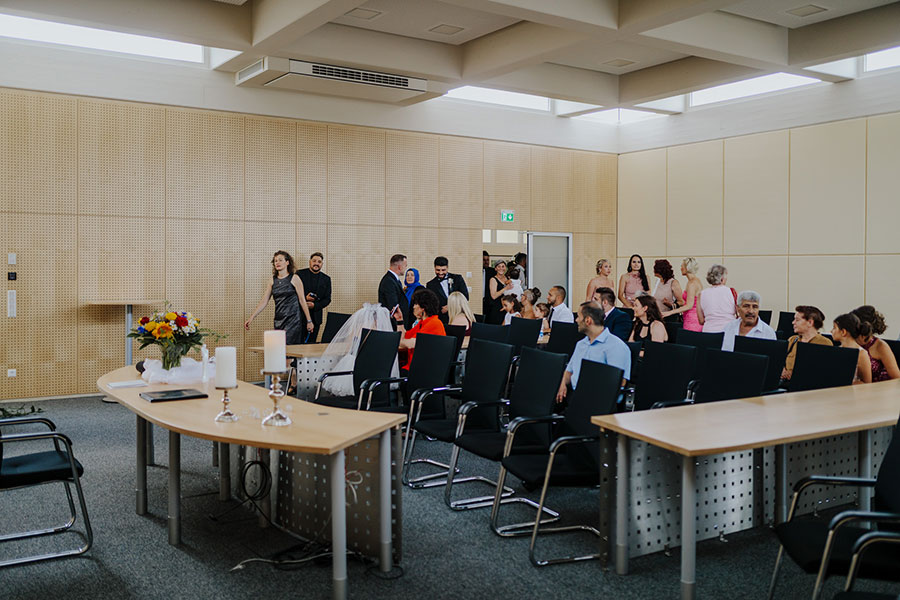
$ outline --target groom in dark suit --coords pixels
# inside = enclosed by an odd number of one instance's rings
[[[402,283],[407,267],[407,259],[405,255],[396,254],[391,257],[389,269],[381,279],[378,289],[378,302],[390,312],[396,307],[400,307],[392,315],[392,324],[403,323],[407,329],[411,326],[409,305],[403,289]]]
[[[439,315],[441,321],[446,325],[448,321],[447,306],[449,295],[455,291],[459,291],[468,299],[469,297],[467,284],[461,275],[449,273],[449,262],[447,257],[439,256],[434,259],[434,265],[435,277],[426,283],[426,288],[430,290],[436,294],[440,302],[441,309]]]

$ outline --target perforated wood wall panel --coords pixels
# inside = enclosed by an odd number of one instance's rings
[[[481,300],[483,293],[481,282],[482,277],[482,264],[481,254],[477,251],[481,246],[481,237],[482,233],[480,229],[451,229],[443,228],[438,231],[438,247],[441,253],[448,258],[450,265],[450,271],[464,277],[468,286],[472,288],[469,294],[471,310],[478,314],[482,313],[482,307]],[[472,273],[472,277],[467,277],[467,273]],[[433,277],[433,266],[431,274]]]
[[[389,257],[395,253],[401,253],[407,256],[408,266],[419,270],[421,279],[420,284],[425,285],[434,275],[433,260],[437,255],[442,254],[445,248],[439,245],[439,230],[434,227],[393,227],[389,226],[384,228],[385,248],[385,255],[383,269],[387,269]]]
[[[483,224],[484,172],[484,141],[441,136],[440,141],[440,182],[439,222],[442,227],[465,228],[476,228],[480,230]]]
[[[389,255],[396,253],[404,253],[402,249],[385,249],[385,230],[381,227],[357,225],[329,225],[328,232],[326,257],[329,265],[328,272],[332,278],[333,300],[330,309],[337,312],[352,313],[359,309],[363,302],[376,302],[378,285],[381,278],[387,271]]]
[[[594,234],[582,233],[573,238],[573,251],[574,259],[573,264],[575,289],[569,291],[572,299],[572,306],[577,306],[586,299],[587,284],[596,274],[596,262],[602,258],[610,260],[614,267],[614,271],[610,277],[616,282],[615,261],[613,257],[616,251],[614,235],[604,234]]]
[[[109,215],[162,218],[165,210],[165,108],[156,106],[88,99],[78,99],[78,213],[85,215]]]
[[[385,162],[386,171],[385,186],[386,190],[385,221],[386,226],[397,226],[404,225],[411,228],[438,226],[434,219],[438,213],[439,139],[434,136],[387,132]]]
[[[297,167],[296,154],[296,125],[294,121],[248,117],[245,122],[246,132],[245,152],[246,168],[246,220],[258,221],[291,222],[297,218],[296,185],[296,171]]]
[[[327,219],[328,173],[328,126],[320,124],[300,122],[296,124],[297,154],[297,218],[309,222],[325,223]]]
[[[484,227],[491,229],[526,230],[531,229],[530,221],[531,203],[531,148],[516,144],[496,142],[484,142]],[[511,223],[500,221],[501,210],[509,209],[515,211],[515,221]]]
[[[226,113],[168,108],[166,112],[167,125],[166,134],[167,149],[166,176],[166,217],[171,218],[190,218],[244,220],[244,117]]]
[[[382,226],[385,222],[385,131],[337,126],[328,126],[328,209],[327,218],[329,224],[371,225]]]
[[[76,100],[68,97],[6,90],[0,90],[0,186],[0,211],[23,211],[47,214],[74,214],[76,210],[76,183],[77,157],[76,132]]]
[[[559,149],[537,147],[532,149],[531,187],[532,191],[531,214],[531,228],[536,231],[557,232],[573,231],[573,221],[580,219],[571,200],[574,196],[573,152]]]
[[[573,185],[574,203],[573,228],[575,232],[616,234],[616,227],[617,164],[615,155],[600,155],[584,152],[573,152]]]

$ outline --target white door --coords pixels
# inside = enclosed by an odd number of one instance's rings
[[[562,286],[566,291],[566,304],[572,309],[572,233],[527,232],[527,278],[529,288],[538,287],[544,299],[551,286]]]

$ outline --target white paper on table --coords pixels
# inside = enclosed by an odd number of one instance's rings
[[[138,387],[144,387],[149,385],[141,379],[137,379],[135,380],[131,380],[116,382],[107,383],[107,387],[111,389],[125,388]]]

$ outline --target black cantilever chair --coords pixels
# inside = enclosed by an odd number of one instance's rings
[[[778,317],[777,326],[774,328],[776,332],[781,332],[785,337],[789,337],[794,334],[793,327],[793,320],[795,316],[795,312],[784,311],[780,311]],[[771,322],[769,322],[770,326]]]
[[[321,343],[330,343],[340,329],[346,322],[350,318],[350,314],[328,311],[321,339]]]
[[[763,391],[769,391],[776,390],[779,386],[782,371],[784,367],[788,349],[788,342],[784,340],[773,340],[736,336],[734,346],[735,352],[768,356],[768,364],[765,381],[763,387]]]
[[[361,338],[352,371],[336,371],[324,373],[319,378],[314,403],[345,409],[362,409],[364,405],[364,398],[368,390],[363,386],[364,382],[377,379],[389,379],[399,346],[400,333],[363,329],[360,334]],[[354,395],[345,397],[335,396],[320,397],[322,384],[328,377],[352,375]],[[369,396],[369,403],[382,407],[390,405],[389,385],[375,392],[374,398]]]
[[[771,323],[773,312],[772,310],[759,310],[758,314],[760,319],[764,321],[767,324],[771,326]]]
[[[507,343],[513,345],[514,349],[514,356],[518,356],[524,347],[531,348],[536,347],[542,324],[542,320],[536,319],[529,319],[514,317],[511,321],[509,328]]]
[[[849,573],[852,567],[857,576],[896,581],[900,581],[900,544],[886,544],[866,550],[866,561],[861,564],[853,562],[855,544],[865,545],[863,538],[872,531],[860,525],[866,523],[874,524],[879,530],[897,532],[900,528],[900,436],[896,427],[893,437],[885,453],[876,479],[811,475],[800,480],[795,486],[787,521],[776,526],[775,531],[781,545],[776,561],[769,590],[769,599],[773,598],[781,561],[786,552],[805,573],[818,573],[812,596],[814,600],[820,596],[825,578],[830,575]],[[873,511],[845,510],[829,519],[815,516],[795,517],[800,494],[809,487],[822,485],[868,487],[874,487]]]
[[[530,418],[520,417],[510,422],[491,515],[491,528],[500,536],[518,536],[531,534],[529,557],[534,566],[542,566],[601,558],[601,554],[542,559],[535,558],[536,538],[542,533],[558,533],[576,531],[586,531],[602,538],[602,533],[593,526],[582,524],[546,528],[541,532],[541,525],[548,521],[537,518],[544,512],[547,492],[549,486],[590,487],[599,485],[599,429],[589,421],[593,415],[615,413],[623,371],[605,364],[583,360],[576,389],[571,394],[565,416],[556,415]],[[527,488],[542,486],[535,521],[502,526],[498,524],[500,507],[503,502],[501,497],[507,472],[519,478]],[[522,454],[513,452],[517,436],[527,431],[527,427],[542,423],[555,423],[560,434],[544,453]]]
[[[724,337],[724,332],[712,333],[697,332],[689,330],[683,330],[678,333],[678,344],[688,346],[695,346],[698,350],[694,367],[692,379],[699,379],[701,371],[703,370],[706,354],[705,350],[710,349],[721,350]]]
[[[553,331],[545,347],[545,350],[552,353],[562,354],[571,357],[576,344],[585,336],[578,331],[578,327],[576,323],[571,323],[559,322],[554,324]]]
[[[891,550],[882,544],[892,544],[897,546],[898,553],[900,553],[900,532],[873,531],[863,535],[854,543],[850,565],[845,585],[844,591],[835,595],[834,600],[896,600],[900,598],[900,594],[886,594],[867,592],[852,592],[853,587],[863,560],[868,560],[864,557],[864,553],[877,545],[882,552]],[[875,561],[883,559],[883,554],[875,554]]]
[[[498,411],[508,403],[510,419],[521,417],[542,417],[552,415],[556,396],[567,362],[565,355],[551,353],[525,347],[520,356],[519,371],[508,402],[502,400],[489,402],[470,401],[459,408],[457,429],[449,465],[451,470],[455,473],[460,450],[465,450],[493,462],[499,462],[503,456],[507,433],[500,426],[499,420],[494,421],[496,429],[467,431],[467,418],[472,411],[491,409]],[[496,482],[480,477],[453,478],[449,474],[445,491],[445,502],[451,509],[460,510],[490,506],[493,496],[452,501],[452,484],[470,481],[480,481],[495,486]],[[547,424],[521,433],[512,451],[533,452],[545,451],[550,442],[550,430]]]
[[[471,340],[479,339],[501,343],[508,343],[509,327],[497,324],[479,323],[472,323],[470,335]],[[536,334],[535,339],[538,338]]]
[[[640,380],[635,389],[634,410],[648,409],[658,403],[679,402],[684,400],[687,396],[689,382],[694,379],[693,372],[697,359],[698,348],[692,346],[655,342],[646,342],[644,346],[644,355],[641,363]]]
[[[360,386],[367,397],[366,409],[384,412],[406,412],[405,406],[372,404],[374,397],[380,386],[384,384],[400,383],[407,399],[422,389],[430,389],[443,385],[447,382],[457,351],[457,341],[454,337],[418,333],[412,361],[409,366],[408,375],[395,378],[374,378],[366,381]]]
[[[692,402],[698,403],[754,397],[761,395],[765,382],[769,360],[767,356],[707,349],[703,372],[693,391]]]
[[[406,446],[404,450],[403,483],[413,488],[432,487],[446,484],[438,480],[447,476],[448,465],[426,458],[412,459],[418,433],[450,444],[455,440],[458,420],[456,415],[449,416],[445,413],[443,394],[459,397],[461,402],[492,402],[500,400],[506,382],[513,349],[511,345],[471,338],[466,355],[465,374],[461,387],[444,386],[421,391],[411,397]],[[472,431],[481,430],[496,431],[499,414],[494,408],[472,410],[467,417],[467,427]],[[443,470],[410,480],[409,475],[411,464],[424,463],[439,467]]]
[[[855,377],[859,351],[855,349],[819,345],[807,343],[797,344],[795,365],[788,387],[790,392],[820,389],[850,385]]]
[[[73,455],[71,439],[57,431],[54,423],[48,419],[36,417],[19,417],[15,418],[0,419],[0,491],[35,486],[55,482],[63,482],[70,512],[70,519],[63,524],[38,530],[5,534],[0,537],[0,542],[25,539],[71,531],[82,538],[83,544],[74,549],[63,550],[37,555],[10,559],[0,562],[0,567],[3,567],[83,554],[91,548],[93,541],[92,531],[80,479],[84,471],[83,467]],[[54,450],[3,457],[4,445],[38,440],[53,440]],[[2,435],[3,427],[42,424],[50,430]],[[71,529],[78,518],[70,484],[74,484],[84,523],[84,533]]]

